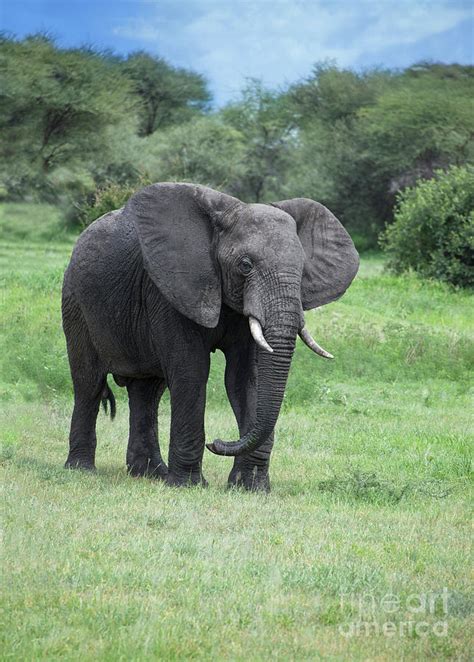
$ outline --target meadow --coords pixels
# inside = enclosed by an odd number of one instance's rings
[[[272,491],[269,496],[225,489],[231,461],[205,453],[204,472],[210,487],[177,490],[149,480],[128,478],[124,469],[129,413],[123,391],[114,385],[118,403],[117,419],[112,422],[101,413],[98,422],[97,474],[64,471],[72,394],[60,319],[61,278],[75,237],[63,229],[57,209],[48,205],[0,204],[1,330],[1,467],[3,478],[3,593],[2,660],[319,660],[469,659],[471,653],[473,600],[470,592],[472,488],[472,411],[473,317],[472,296],[438,283],[387,274],[379,254],[363,255],[359,276],[342,300],[307,315],[307,324],[314,337],[337,357],[332,363],[318,358],[298,343],[280,419],[272,463]],[[208,439],[236,435],[236,426],[223,390],[223,357],[215,353],[209,385],[206,430]],[[169,422],[169,401],[165,396],[160,409],[160,440],[166,452]]]

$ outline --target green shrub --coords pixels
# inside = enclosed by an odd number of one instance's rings
[[[433,179],[421,181],[413,188],[408,188],[399,194],[395,214],[395,221],[384,233],[381,242],[390,257],[389,266],[394,272],[399,273],[412,269],[423,276],[438,279],[462,287],[472,287],[474,283],[474,167],[453,167],[446,172],[438,171]]]
[[[78,224],[85,227],[104,214],[108,212],[122,207],[136,191],[151,183],[148,179],[142,178],[133,183],[119,184],[115,182],[110,182],[99,188],[90,196],[85,197],[82,201],[75,203],[68,220],[73,224]]]

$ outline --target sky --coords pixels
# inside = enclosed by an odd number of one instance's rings
[[[142,49],[165,58],[175,65],[192,69],[206,76],[217,106],[236,98],[248,78],[259,78],[269,87],[279,88],[308,76],[315,62],[330,59],[342,66],[359,70],[376,66],[400,68],[421,60],[474,64],[474,0],[2,0],[0,11],[0,29],[21,37],[39,31],[46,31],[55,37],[60,46],[91,45],[124,54]]]

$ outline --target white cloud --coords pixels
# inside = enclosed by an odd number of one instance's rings
[[[155,51],[177,63],[191,67],[206,74],[217,93],[217,100],[222,101],[241,89],[244,77],[256,77],[271,85],[278,85],[307,75],[313,62],[329,58],[344,66],[355,65],[362,55],[375,57],[390,47],[403,48],[454,27],[473,13],[470,5],[463,2],[437,0],[332,0],[184,0],[173,2],[166,1],[147,6],[147,15],[134,18],[114,29],[114,35],[143,42],[143,47]]]

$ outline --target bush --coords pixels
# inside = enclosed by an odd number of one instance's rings
[[[114,182],[110,182],[99,188],[90,196],[87,197],[80,202],[75,203],[68,219],[71,224],[79,224],[82,228],[86,227],[99,217],[110,211],[118,209],[124,206],[129,199],[135,192],[151,183],[148,179],[142,178],[134,183],[119,184]]]
[[[451,167],[447,172],[437,171],[433,179],[421,181],[413,188],[408,188],[399,194],[396,207],[394,223],[384,232],[381,242],[390,257],[389,268],[398,273],[412,269],[423,276],[438,279],[462,287],[473,287],[474,281],[474,167]]]

